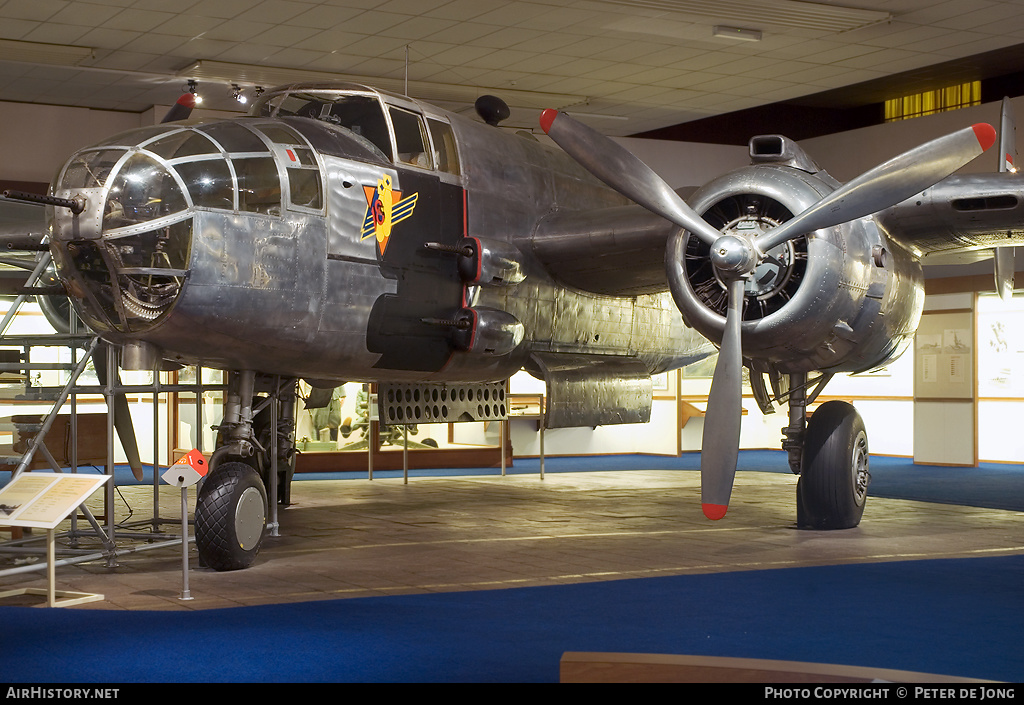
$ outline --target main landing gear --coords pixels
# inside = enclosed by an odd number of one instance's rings
[[[210,470],[198,494],[195,516],[196,541],[201,563],[218,571],[243,569],[252,564],[269,529],[276,530],[276,511],[278,503],[286,505],[290,502],[290,484],[295,464],[294,417],[297,380],[259,375],[250,370],[230,374],[223,421],[218,433],[218,446],[210,460]]]
[[[825,530],[853,528],[859,524],[864,511],[870,479],[867,435],[863,421],[855,408],[847,402],[834,400],[821,404],[808,419],[806,409],[832,376],[828,375],[818,378],[809,396],[806,374],[790,374],[789,391],[777,396],[788,397],[790,424],[784,431],[783,449],[788,451],[791,469],[800,476],[797,486],[797,523],[799,528]],[[767,398],[761,382],[761,394],[755,393],[759,400]],[[750,375],[753,382],[761,375]]]

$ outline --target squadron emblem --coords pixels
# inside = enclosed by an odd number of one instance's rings
[[[385,174],[378,182],[376,186],[362,186],[368,203],[361,233],[362,240],[375,236],[382,256],[385,251],[393,226],[412,215],[418,198],[418,192],[402,198],[402,191],[392,189],[391,177]]]

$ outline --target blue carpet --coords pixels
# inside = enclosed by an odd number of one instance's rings
[[[694,654],[806,661],[898,669],[1015,682],[1024,682],[1024,610],[1024,556],[800,568],[627,580],[561,586],[344,600],[192,612],[134,612],[0,607],[5,642],[17,647],[6,650],[0,668],[4,682],[61,682],[556,682],[560,657],[566,650]]]

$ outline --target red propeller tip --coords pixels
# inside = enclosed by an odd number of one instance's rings
[[[554,120],[558,116],[558,111],[553,109],[546,109],[541,113],[540,120],[540,124],[546,135],[549,131]]]
[[[990,124],[984,123],[979,123],[972,126],[979,143],[984,151],[991,147],[994,143],[996,139],[996,131]]]
[[[718,520],[724,517],[728,509],[728,505],[724,505],[704,503],[702,507],[703,512],[706,517],[711,520]]]
[[[178,104],[190,109],[195,107],[196,101],[195,95],[189,92],[182,95],[176,102]]]

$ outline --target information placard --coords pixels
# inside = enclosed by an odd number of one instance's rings
[[[53,529],[111,477],[106,475],[63,474],[40,472],[28,472],[20,475],[0,490],[0,525]]]

